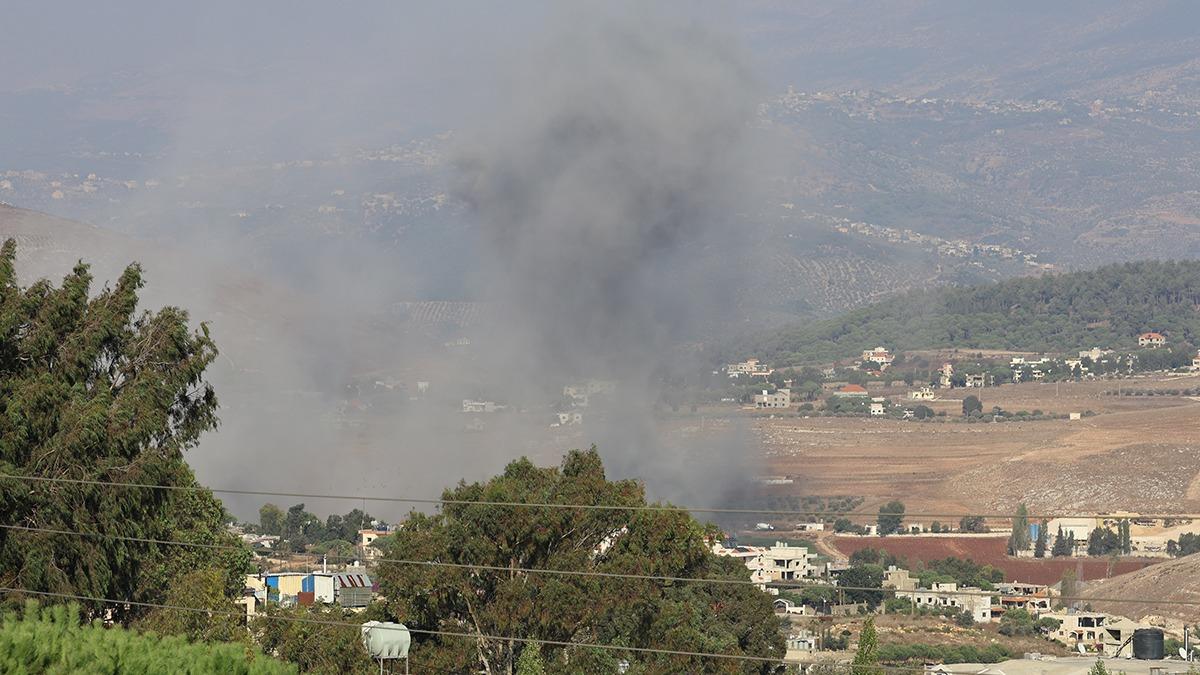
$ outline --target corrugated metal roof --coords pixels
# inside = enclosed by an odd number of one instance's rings
[[[372,588],[372,582],[368,575],[360,573],[342,573],[333,575],[336,588]]]

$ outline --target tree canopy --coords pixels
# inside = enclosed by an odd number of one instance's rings
[[[904,293],[834,318],[761,333],[731,347],[731,353],[754,354],[775,365],[816,363],[855,356],[868,345],[885,344],[897,350],[944,348],[1009,349],[1040,352],[1062,352],[1097,346],[1112,348],[1136,347],[1139,333],[1154,331],[1166,334],[1171,341],[1197,344],[1200,334],[1200,261],[1140,261],[1078,272],[1010,280],[981,286],[946,288]]]
[[[141,267],[131,264],[111,287],[92,297],[90,269],[81,262],[56,286],[44,280],[22,289],[15,274],[15,244],[9,239],[0,250],[0,474],[72,480],[147,484],[199,488],[182,454],[195,445],[202,433],[217,426],[217,398],[203,375],[218,353],[205,325],[193,332],[186,311],[170,306],[155,312],[138,312],[138,292],[143,283]],[[0,510],[12,525],[107,535],[83,536],[12,530],[0,530],[0,579],[6,586],[100,597],[148,601],[162,600],[169,576],[207,565],[223,568],[226,588],[236,589],[247,558],[241,551],[224,553],[116,539],[112,536],[232,544],[237,542],[223,531],[224,508],[208,491],[172,490],[79,483],[54,483],[0,478]],[[117,618],[140,612],[136,607],[116,607]]]
[[[390,615],[414,629],[515,637],[541,641],[546,672],[615,672],[618,660],[628,660],[635,672],[771,672],[768,663],[554,646],[550,642],[586,642],[623,646],[781,658],[786,652],[769,597],[751,585],[690,583],[422,566],[384,562],[377,573]],[[608,481],[597,451],[570,451],[557,468],[538,468],[525,458],[510,463],[502,474],[484,483],[460,484],[442,495],[451,502],[435,515],[411,514],[402,536],[390,543],[387,558],[432,560],[509,568],[585,571],[680,577],[750,579],[745,565],[713,555],[705,542],[718,532],[697,522],[686,511],[473,506],[472,501],[603,505],[633,507],[647,505],[642,486],[633,480]],[[472,639],[414,633],[413,657],[437,672],[510,672],[521,652],[521,644],[499,639]]]

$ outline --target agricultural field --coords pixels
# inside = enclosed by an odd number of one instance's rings
[[[924,403],[947,416],[937,421],[924,422],[854,417],[805,417],[793,414],[756,417],[754,429],[761,442],[764,474],[791,477],[791,484],[763,486],[767,495],[853,495],[865,497],[858,513],[874,514],[883,502],[901,499],[914,522],[957,522],[956,514],[1006,514],[1023,501],[1034,514],[1087,511],[1200,512],[1200,401],[1182,396],[1112,396],[1104,393],[1116,389],[1183,389],[1200,386],[1200,376],[1159,376],[1121,380],[1053,384],[1029,383],[978,389],[953,389],[943,399]],[[995,405],[1012,412],[1095,413],[1078,419],[968,423],[957,421],[964,395],[979,395],[987,412]],[[872,389],[871,394],[902,402],[906,389]]]
[[[956,537],[934,536],[899,536],[877,537],[839,536],[825,539],[846,557],[866,547],[884,550],[914,565],[919,561],[929,561],[953,557],[972,560],[1004,571],[1006,580],[1052,585],[1060,581],[1065,571],[1074,571],[1080,580],[1097,580],[1140,570],[1163,560],[1125,558],[1115,562],[1102,558],[1059,558],[1037,559],[1008,557],[1006,551],[1007,534],[996,536],[970,536]]]

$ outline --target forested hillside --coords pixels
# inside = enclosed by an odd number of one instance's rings
[[[946,288],[902,294],[830,320],[818,321],[759,334],[743,341],[723,356],[754,355],[780,365],[827,361],[856,355],[864,349],[879,345],[899,350],[955,347],[1031,351],[1067,351],[1092,347],[1135,348],[1137,335],[1147,331],[1163,332],[1171,343],[1195,342],[1200,333],[1200,261],[1167,262],[1151,261],[1109,266],[1090,271],[1020,279],[969,288]]]

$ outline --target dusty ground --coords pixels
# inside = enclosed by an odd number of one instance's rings
[[[1193,625],[1200,616],[1200,553],[1156,565],[1150,568],[1119,576],[1093,584],[1088,584],[1081,594],[1091,599],[1091,603],[1097,610],[1118,613],[1137,619],[1160,617],[1161,621],[1154,622],[1174,628],[1182,621]],[[1120,602],[1123,600],[1145,600],[1145,602]]]
[[[859,511],[873,514],[880,504],[895,498],[905,502],[913,521],[957,521],[949,516],[965,513],[1007,513],[1024,501],[1033,512],[1115,511],[1160,512],[1200,512],[1200,402],[1180,397],[1104,397],[1103,392],[1119,386],[1113,381],[1055,384],[1032,383],[974,390],[957,389],[930,406],[951,416],[961,411],[961,398],[971,392],[981,397],[986,411],[996,404],[1009,411],[1038,409],[1055,413],[1094,411],[1099,414],[1076,421],[1061,420],[995,423],[934,423],[856,418],[805,418],[795,415],[757,418],[755,425],[765,458],[765,473],[794,477],[793,484],[763,488],[772,494],[861,495],[867,500]],[[1122,380],[1123,389],[1183,388],[1200,386],[1200,376]],[[899,400],[905,389],[875,392]]]

